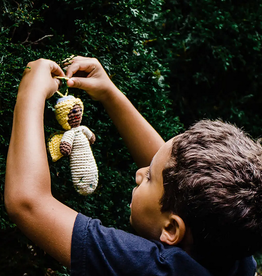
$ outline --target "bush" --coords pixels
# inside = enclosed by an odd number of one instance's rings
[[[260,62],[261,58],[262,27],[261,22],[262,17],[261,13],[262,7],[259,1],[211,1],[206,0],[196,1],[166,1],[162,23],[163,27],[158,38],[160,47],[157,53],[162,53],[162,58],[169,60],[170,76],[168,83],[170,84],[173,102],[173,107],[186,127],[198,120],[204,118],[219,118],[236,124],[240,127],[244,127],[252,136],[257,137],[261,136],[261,122],[260,113],[262,98],[260,90],[262,81],[259,77],[261,70]]]
[[[170,0],[94,1],[74,0],[42,1],[38,0],[14,1],[0,0],[1,13],[0,22],[0,78],[1,82],[0,105],[0,172],[3,177],[0,180],[0,245],[0,267],[1,275],[68,275],[67,270],[46,254],[24,236],[9,219],[4,209],[3,198],[5,165],[17,89],[24,69],[29,61],[42,57],[60,62],[71,54],[97,57],[103,65],[115,84],[122,90],[140,111],[166,140],[184,130],[183,124],[187,127],[197,120],[204,118],[221,118],[243,127],[255,137],[259,137],[262,124],[260,116],[261,96],[259,92],[261,67],[259,61],[261,57],[261,4],[257,1],[248,2],[222,1],[215,3],[211,0],[191,1]],[[119,135],[100,104],[89,99],[83,91],[71,90],[70,92],[84,101],[85,109],[83,124],[88,126],[97,135],[97,141],[92,148],[99,168],[99,186],[94,194],[86,198],[77,194],[71,184],[68,160],[64,158],[56,163],[49,161],[52,180],[52,191],[56,198],[78,211],[91,216],[100,218],[104,225],[129,230],[129,204],[136,168]],[[60,128],[54,117],[53,107],[58,97],[56,95],[47,102],[45,113],[45,127],[46,139]]]
[[[152,19],[152,14],[160,9],[156,3],[152,3],[147,11],[140,12],[139,9],[145,10],[146,3],[141,4],[137,1],[126,1],[107,3],[100,1],[90,4],[85,1],[45,1],[45,5],[40,1],[23,1],[13,2],[1,1],[2,25],[0,40],[2,56],[0,60],[2,89],[0,94],[1,118],[0,122],[1,134],[1,174],[5,173],[5,161],[11,132],[12,114],[15,103],[17,89],[24,69],[29,61],[42,57],[54,60],[58,62],[73,54],[97,57],[102,63],[112,79],[133,102],[142,113],[166,139],[180,132],[183,128],[177,117],[173,118],[172,103],[168,96],[168,86],[164,84],[163,79],[168,70],[157,56],[157,52],[147,47],[144,41],[149,39],[151,28],[146,21]],[[73,90],[69,92],[79,97],[84,101],[85,109],[83,124],[88,126],[97,135],[97,141],[93,147],[93,151],[99,168],[99,186],[95,193],[88,197],[81,196],[76,193],[72,186],[68,160],[64,158],[54,164],[49,157],[52,180],[52,191],[56,198],[78,211],[94,217],[99,217],[105,225],[129,230],[129,206],[136,168],[119,135],[100,104],[89,99],[87,95],[81,91]],[[1,275],[54,275],[67,274],[66,270],[25,237],[8,218],[3,205],[3,196],[4,178],[1,177],[1,262],[0,267]],[[45,113],[45,126],[46,140],[60,128],[54,117],[53,107],[58,96],[55,96],[47,102]]]

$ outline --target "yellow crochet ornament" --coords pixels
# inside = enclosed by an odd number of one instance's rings
[[[55,106],[55,112],[56,118],[59,123],[66,131],[62,134],[56,134],[51,137],[48,146],[52,159],[55,162],[64,156],[70,156],[70,164],[73,184],[75,188],[80,194],[85,195],[92,193],[96,189],[98,182],[98,169],[90,145],[94,143],[95,139],[94,133],[88,128],[80,125],[84,108],[83,103],[80,99],[73,96],[64,96],[58,92],[63,97],[58,100]]]

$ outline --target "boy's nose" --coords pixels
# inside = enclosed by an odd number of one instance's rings
[[[136,179],[136,184],[139,185],[142,183],[144,175],[148,167],[143,167],[145,168],[139,168],[141,169],[137,170],[136,174],[136,178],[135,181]]]

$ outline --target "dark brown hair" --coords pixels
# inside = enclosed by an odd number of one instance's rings
[[[190,229],[193,237],[193,253],[204,258],[218,258],[222,256],[229,259],[238,259],[245,256],[251,255],[262,246],[262,149],[260,144],[256,143],[241,130],[232,125],[217,121],[203,120],[196,124],[187,131],[174,139],[171,157],[163,172],[164,186],[164,194],[161,200],[162,211],[171,211],[179,215]]]

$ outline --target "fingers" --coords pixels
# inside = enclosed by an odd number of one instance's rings
[[[50,66],[51,74],[55,76],[58,76],[65,77],[65,75],[63,71],[58,64],[52,61],[50,61],[49,66]]]
[[[78,56],[69,61],[71,64],[67,66],[66,71],[67,69],[66,75],[69,79],[67,82],[68,87],[81,89],[86,91],[93,100],[103,101],[107,96],[109,94],[116,88],[108,76],[106,72],[100,63],[96,58],[89,58]]]
[[[75,78],[72,79],[72,78],[67,81],[67,86],[73,88],[77,88],[81,89],[82,86],[80,81]]]
[[[63,75],[64,77],[64,73],[57,63],[56,63],[53,61],[46,59],[40,58],[40,59],[33,61],[29,62],[26,68],[26,71],[30,71],[32,69],[37,69],[44,70],[49,69],[52,74],[57,75]]]
[[[50,63],[48,63],[50,70],[51,76],[52,76],[54,81],[56,82],[57,88],[55,90],[57,90],[61,84],[61,82],[59,78],[60,77],[65,77],[65,75],[63,71],[58,64],[50,60],[45,61]],[[53,93],[51,93],[46,97],[48,98],[52,97],[55,92],[54,90]]]
[[[83,78],[73,77],[74,78],[70,78],[67,82],[68,87],[72,88],[76,88],[84,90],[88,90],[88,87],[89,89],[92,81],[91,80],[87,78]]]
[[[80,71],[85,72],[89,75],[87,76],[92,76],[92,73],[96,71],[100,65],[100,64],[97,59],[93,58],[75,57],[71,62],[71,63],[67,68],[66,76],[70,78],[78,72]]]
[[[58,88],[60,84],[60,80],[54,77],[64,77],[65,75],[63,71],[58,64],[53,61],[45,59],[39,59],[35,61],[29,62],[24,72],[23,77],[20,83],[19,88],[20,91],[27,91],[27,92],[36,90],[40,91],[39,95],[41,94],[46,98],[50,98],[55,92]]]
[[[39,60],[29,62],[25,70],[23,75],[27,74],[32,72],[35,76],[36,73],[42,74],[46,74],[49,71],[52,77],[57,76],[64,77],[65,75],[63,71],[58,64],[53,61],[44,59],[37,59]]]
[[[71,60],[71,63],[67,68],[66,76],[70,78],[67,82],[68,87],[81,89],[85,90],[89,90],[92,83],[92,78],[99,69],[101,66],[97,59],[93,58],[89,58],[78,56]]]

